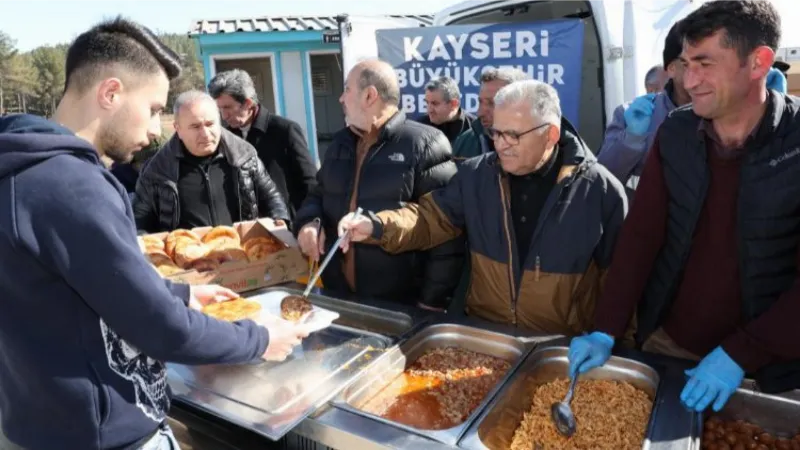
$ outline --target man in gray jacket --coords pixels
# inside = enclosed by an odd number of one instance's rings
[[[676,23],[670,30],[666,38],[663,53],[663,65],[670,78],[662,92],[646,94],[616,108],[612,120],[606,130],[604,140],[598,155],[599,162],[606,166],[625,186],[629,199],[632,200],[647,153],[651,146],[659,127],[670,111],[691,101],[690,97],[683,85],[683,64],[679,57],[682,51],[682,40]]]

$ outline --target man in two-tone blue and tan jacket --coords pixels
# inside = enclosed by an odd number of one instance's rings
[[[618,232],[627,212],[627,201],[622,184],[597,161],[570,123],[562,118],[558,96],[553,87],[539,81],[527,80],[512,83],[500,90],[495,97],[494,125],[489,131],[497,151],[466,160],[450,184],[398,209],[370,213],[356,220],[351,213],[340,220],[339,233],[353,230],[343,247],[346,252],[350,241],[376,244],[391,253],[431,248],[465,233],[468,239],[471,255],[471,281],[466,302],[466,313],[493,322],[512,324],[535,331],[572,335],[591,329],[595,300],[600,292]]]

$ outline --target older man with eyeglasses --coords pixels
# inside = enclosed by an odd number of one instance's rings
[[[552,86],[538,81],[526,80],[509,84],[496,93],[493,126],[488,130],[497,151],[466,161],[449,185],[422,197],[417,204],[409,204],[399,209],[370,213],[359,219],[348,213],[339,223],[339,234],[351,231],[349,241],[373,243],[392,253],[431,248],[465,233],[470,244],[472,279],[466,302],[467,314],[493,322],[513,324],[534,331],[571,335],[576,335],[591,329],[595,302],[602,285],[619,229],[627,212],[627,201],[622,184],[600,164],[569,122],[562,117],[558,95]]]

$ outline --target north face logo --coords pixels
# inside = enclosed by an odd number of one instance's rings
[[[388,156],[389,159],[394,162],[404,162],[405,159],[403,154],[401,153],[394,153]]]

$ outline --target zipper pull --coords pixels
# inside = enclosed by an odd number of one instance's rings
[[[541,266],[540,262],[540,258],[537,254],[535,261],[535,281],[539,281],[540,277],[540,266]]]

